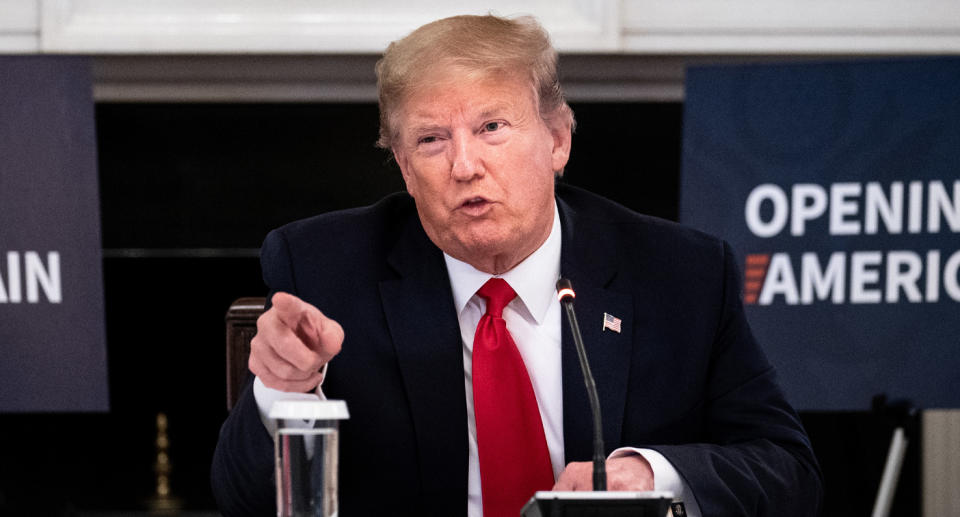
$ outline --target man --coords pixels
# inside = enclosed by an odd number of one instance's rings
[[[570,154],[573,117],[557,80],[556,54],[543,31],[533,19],[462,16],[436,21],[391,44],[377,67],[381,116],[380,145],[392,151],[410,194],[395,194],[372,206],[299,221],[270,233],[261,251],[264,275],[273,305],[259,320],[249,365],[256,377],[223,427],[212,470],[214,492],[224,515],[265,515],[275,512],[270,422],[264,416],[272,400],[321,388],[325,396],[346,400],[352,416],[341,428],[340,498],[342,515],[514,515],[536,489],[590,490],[591,423],[583,381],[553,286],[561,274],[574,282],[587,351],[600,392],[610,489],[670,489],[684,499],[689,515],[814,515],[821,496],[818,468],[800,424],[775,383],[775,375],[754,340],[744,319],[732,253],[723,242],[670,223],[641,216],[581,190],[554,185]]]

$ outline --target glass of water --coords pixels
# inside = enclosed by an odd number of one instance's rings
[[[338,505],[337,475],[338,471],[338,421],[349,417],[343,401],[296,401],[277,401],[271,410],[270,417],[276,419],[278,426],[275,436],[275,455],[278,517],[333,517],[337,515]]]

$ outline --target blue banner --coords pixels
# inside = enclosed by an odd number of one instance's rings
[[[960,148],[960,58],[691,68],[687,73],[680,214],[682,222],[727,239],[739,253],[743,276],[744,302],[752,328],[778,370],[789,398],[800,409],[867,409],[874,394],[884,392],[893,398],[907,398],[924,407],[960,407]]]
[[[103,411],[108,409],[107,371],[104,320],[100,227],[93,103],[88,59],[72,57],[27,56],[21,57],[0,57],[0,355],[0,412]]]

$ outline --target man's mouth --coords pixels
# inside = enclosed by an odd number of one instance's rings
[[[486,213],[492,204],[490,201],[482,197],[472,197],[463,201],[460,206],[460,211],[472,216],[480,216]]]

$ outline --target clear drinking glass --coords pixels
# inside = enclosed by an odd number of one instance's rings
[[[270,416],[277,421],[278,429],[275,435],[275,453],[278,517],[333,517],[337,515],[338,507],[337,475],[338,471],[338,421],[347,418],[346,404],[342,401],[281,401],[274,404]]]

